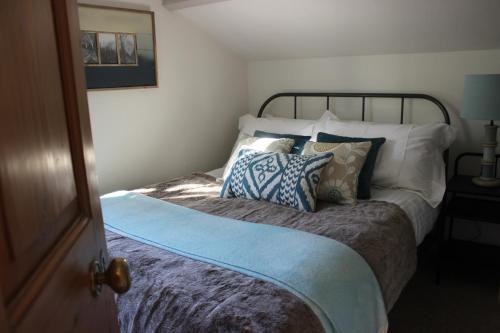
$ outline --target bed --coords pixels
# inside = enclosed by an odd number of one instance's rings
[[[372,191],[372,196],[370,200],[375,201],[381,201],[395,204],[405,212],[409,219],[413,228],[417,245],[420,246],[428,234],[432,231],[439,216],[440,208],[433,208],[428,204],[418,195],[409,191],[397,189],[374,188]],[[216,180],[221,180],[224,168],[219,168],[205,172],[204,175],[211,177]]]
[[[130,292],[117,297],[120,327],[122,332],[326,332],[325,326],[309,303],[283,286],[233,270],[178,254],[119,232],[110,227],[106,232],[109,254],[116,257],[126,257],[130,264],[133,283]],[[355,207],[319,202],[316,213],[307,213],[268,202],[239,199],[224,199],[219,196],[222,170],[218,169],[143,187],[133,192],[213,215],[259,224],[278,226],[301,231],[338,241],[352,249],[363,258],[371,269],[379,284],[386,312],[390,311],[405,286],[416,270],[417,256],[417,247],[432,229],[440,213],[440,207],[433,208],[415,193],[397,189],[374,189],[371,200],[362,200]],[[332,97],[361,98],[362,120],[365,120],[365,100],[371,98],[401,98],[401,123],[403,123],[405,99],[424,99],[434,103],[442,114],[444,122],[450,124],[449,116],[444,106],[432,96],[414,94],[330,93],[283,93],[271,97],[264,104],[259,113],[261,117],[267,105],[276,98],[291,96],[294,100],[294,119],[297,115],[297,98],[303,96],[325,98],[328,109]],[[353,318],[357,322],[363,318]],[[447,151],[443,157],[447,160]],[[334,327],[333,331],[342,331]]]

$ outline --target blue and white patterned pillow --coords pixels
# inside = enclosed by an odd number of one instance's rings
[[[278,153],[265,153],[252,150],[242,150],[237,161],[233,166],[230,174],[224,183],[220,194],[221,198],[229,198],[238,197],[257,200],[264,200],[292,207],[302,211],[313,212],[316,207],[316,192],[322,170],[334,155],[329,153],[306,156],[302,155]]]

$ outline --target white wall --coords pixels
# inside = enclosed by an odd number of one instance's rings
[[[90,91],[88,95],[100,192],[104,193],[119,189],[131,189],[197,171],[202,171],[219,167],[224,163],[236,136],[238,117],[247,111],[247,64],[229,51],[221,47],[204,33],[180,16],[170,12],[163,7],[160,0],[134,0],[133,2],[85,1],[81,2],[151,10],[155,12],[159,88],[100,91]]]
[[[452,148],[452,157],[463,151],[480,151],[480,143],[483,133],[484,121],[464,121],[458,116],[463,92],[465,74],[500,73],[500,50],[485,50],[483,51],[472,51],[437,53],[385,55],[269,61],[250,62],[248,71],[249,111],[256,113],[263,101],[274,93],[295,90],[305,91],[386,92],[410,92],[431,94],[436,97],[445,104],[452,118],[452,125],[459,129],[459,138]],[[360,102],[341,103],[340,99],[334,104],[341,118],[360,119]],[[325,101],[321,100],[319,105],[307,100],[300,102],[302,117],[318,117],[325,109]],[[399,101],[394,101],[390,106],[385,102],[381,105],[391,107],[391,114],[393,121],[399,121]],[[429,117],[438,117],[438,113],[429,112],[430,104],[423,104],[412,114],[415,119],[421,110]],[[268,110],[274,113],[282,114],[285,106],[291,111],[291,100],[282,104],[277,103]],[[381,112],[373,112],[373,119],[380,121]],[[378,108],[375,102],[374,108]]]
[[[458,139],[451,149],[451,162],[458,153],[465,151],[481,151],[480,144],[483,133],[483,121],[464,121],[458,117],[460,108],[465,74],[500,73],[500,50],[485,50],[483,51],[472,51],[437,53],[346,57],[250,62],[248,72],[249,110],[255,113],[266,98],[277,92],[296,90],[307,91],[335,91],[406,92],[425,93],[435,96],[444,103],[452,117],[452,125],[459,129]],[[346,106],[339,101],[335,103],[342,118],[354,118],[359,117],[360,104],[352,102]],[[301,102],[301,114],[306,117],[315,117],[325,110],[325,100],[318,105],[314,104],[310,101]],[[465,239],[477,234],[477,230],[473,224],[467,224],[456,231]],[[487,226],[483,226],[483,242],[498,242],[499,235],[488,232]],[[276,103],[269,111],[281,114],[285,105]],[[397,101],[392,107],[393,115],[397,115],[399,105]],[[290,111],[291,101],[287,101],[288,107]]]

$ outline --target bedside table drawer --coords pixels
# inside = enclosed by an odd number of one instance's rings
[[[464,197],[454,197],[447,206],[446,211],[448,216],[455,218],[479,221],[484,222],[500,224],[500,201],[493,201]]]
[[[492,198],[500,198],[500,187],[481,187],[473,184],[472,180],[473,176],[454,176],[449,182],[447,186],[447,192],[466,194],[471,195],[486,196]]]

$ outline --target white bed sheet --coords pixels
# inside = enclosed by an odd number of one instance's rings
[[[437,208],[433,208],[423,199],[418,195],[409,191],[401,189],[388,189],[372,188],[371,191],[372,196],[371,200],[384,201],[396,204],[407,213],[414,229],[417,245],[421,243],[425,237],[433,228],[439,214],[439,205]],[[222,178],[224,168],[219,168],[205,173],[217,178]]]
[[[222,178],[225,167],[224,167],[217,169],[206,172],[204,173],[207,174],[218,179],[221,178]]]
[[[421,197],[415,193],[401,189],[385,189],[371,188],[371,200],[383,201],[393,203],[397,205],[406,212],[414,228],[417,245],[421,244],[427,234],[431,232],[438,217],[440,209],[440,206],[433,208]]]

